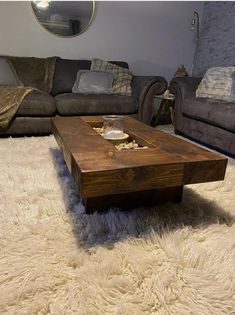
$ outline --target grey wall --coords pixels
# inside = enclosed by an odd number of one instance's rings
[[[207,69],[213,66],[231,66],[235,65],[235,2],[231,1],[232,2],[206,2],[204,8],[203,18],[201,28],[201,33],[195,58],[194,75],[203,75]]]
[[[195,47],[195,34],[190,31],[191,18],[194,10],[202,13],[203,2],[143,2],[108,2],[98,2],[95,19],[91,26],[80,36],[68,39],[57,37],[44,30],[36,21],[29,2],[14,2],[0,1],[0,54],[43,57],[55,55],[68,58],[79,59],[99,57],[108,60],[126,60],[130,65],[131,70],[136,74],[153,75],[162,75],[170,80],[178,65],[184,64],[190,73]]]

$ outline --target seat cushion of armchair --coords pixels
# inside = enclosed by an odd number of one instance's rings
[[[230,131],[235,132],[235,103],[232,103],[224,101],[204,98],[192,98],[184,99],[183,106],[183,114],[190,118],[195,119],[206,122],[212,125],[220,127]]]
[[[16,116],[27,117],[41,116],[41,117],[45,116],[49,117],[50,116],[54,116],[56,112],[56,108],[55,99],[49,94],[45,92],[39,91],[33,91],[27,95],[21,104],[17,113],[16,112]]]
[[[85,95],[79,94],[68,93],[64,94],[55,96],[57,110],[59,114],[64,116],[77,115],[88,115],[111,114],[132,114],[138,112],[138,103],[136,98],[129,96],[107,95]]]

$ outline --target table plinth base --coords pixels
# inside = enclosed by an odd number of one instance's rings
[[[125,210],[131,209],[143,206],[153,206],[167,202],[171,201],[172,202],[181,202],[183,193],[183,186],[179,186],[175,187],[171,187],[159,189],[143,191],[133,192],[120,194],[103,196],[95,197],[84,198],[83,200],[85,208],[87,214],[91,214],[97,211],[102,211],[107,210],[111,207],[116,207]]]

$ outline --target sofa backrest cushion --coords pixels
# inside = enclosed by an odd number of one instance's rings
[[[3,86],[23,86],[23,85],[20,81],[13,66],[10,61],[2,57],[0,57],[0,85]]]
[[[54,74],[52,90],[51,94],[55,96],[56,95],[64,93],[70,93],[72,92],[72,88],[76,80],[78,70],[90,70],[91,66],[91,60],[75,60],[59,58],[59,56],[56,61],[55,70]],[[120,61],[110,61],[110,63],[112,63],[127,69],[129,68],[128,63]]]

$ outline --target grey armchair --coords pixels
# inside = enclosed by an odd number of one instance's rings
[[[196,98],[195,94],[198,86],[202,78],[190,77],[180,77],[171,79],[169,90],[175,95],[174,116],[174,122],[175,132],[184,135],[210,147],[229,155],[235,156],[235,103],[231,103],[220,100],[216,100],[207,98]]]

